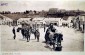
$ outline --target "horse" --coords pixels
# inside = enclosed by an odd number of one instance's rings
[[[22,27],[23,28],[19,27],[17,28],[17,32],[21,31],[21,33],[23,37],[23,39],[26,38],[27,40],[27,42],[29,42],[31,33],[31,29],[30,26],[25,26],[24,28]],[[28,39],[29,37],[29,41]]]
[[[48,39],[46,43],[48,45],[52,45],[53,46],[53,50],[57,49],[56,48],[56,47],[61,46],[61,42],[63,39],[63,35],[61,33],[53,32],[49,31]]]
[[[35,40],[37,37],[37,42],[39,42],[40,33],[38,29],[36,30],[35,30],[34,34],[35,36]]]
[[[20,30],[23,37],[24,40],[25,36],[25,33],[24,28],[18,27],[17,30],[17,32],[20,32]]]

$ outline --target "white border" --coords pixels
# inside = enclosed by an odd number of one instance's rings
[[[1,51],[0,55],[85,55],[85,52],[3,52],[2,54],[1,49],[1,41],[0,42],[0,53]],[[85,1],[85,0],[0,0],[1,1],[23,1],[21,2],[26,1],[62,1],[60,2],[65,1]],[[0,37],[1,35],[1,30],[0,32]],[[84,42],[84,47],[85,45],[85,41]],[[85,32],[84,35],[85,37]],[[85,40],[85,38],[83,39]],[[0,39],[1,40],[1,37]],[[85,48],[84,49],[85,51]]]

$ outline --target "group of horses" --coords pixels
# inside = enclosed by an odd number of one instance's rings
[[[31,41],[30,40],[31,33],[32,34],[34,34],[36,40],[37,37],[37,42],[39,42],[39,40],[40,34],[38,29],[35,29],[30,26],[32,25],[28,25],[24,24],[24,25],[21,26],[23,27],[18,27],[17,30],[18,33],[20,30],[23,37],[23,39],[27,39],[27,42]]]
[[[53,45],[53,48],[54,50],[58,48],[57,47],[59,48],[60,46],[60,50],[62,48],[61,43],[61,42],[63,39],[63,35],[61,33],[49,31],[50,30],[49,27],[46,31],[45,35],[45,39],[46,45]],[[17,31],[18,33],[21,29],[21,33],[24,39],[25,38],[26,38],[28,43],[30,41],[30,37],[31,33],[33,33],[35,37],[35,40],[37,38],[38,43],[39,41],[40,33],[38,29],[34,29],[29,25],[22,25],[22,27],[18,27]]]

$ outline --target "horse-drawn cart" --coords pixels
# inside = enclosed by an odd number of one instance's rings
[[[45,37],[46,42],[47,46],[50,45],[54,46],[53,47],[53,50],[57,51],[61,51],[62,49],[61,42],[63,39],[63,34],[62,34],[58,31],[52,26],[52,28],[50,25],[46,32]]]

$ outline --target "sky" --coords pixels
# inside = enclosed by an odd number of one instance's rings
[[[26,10],[35,10],[39,11],[44,10],[49,10],[49,8],[55,8],[62,9],[71,10],[75,10],[79,9],[80,10],[84,10],[85,12],[85,1],[76,1],[78,0],[72,1],[74,0],[68,1],[63,0],[65,1],[56,1],[58,0],[50,1],[22,1],[18,0],[20,1],[0,1],[0,11],[5,11],[18,12],[22,12]],[[4,5],[1,5],[2,4]]]

